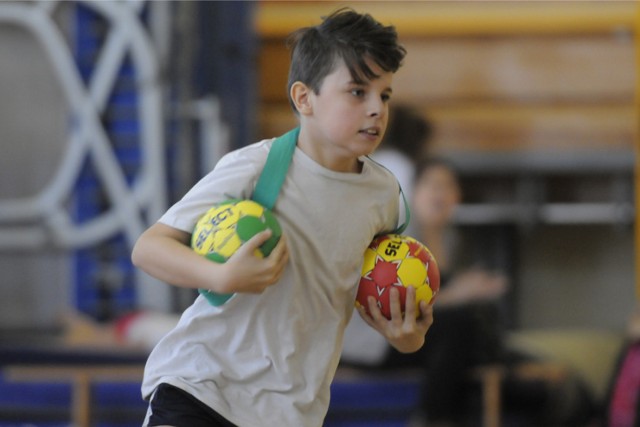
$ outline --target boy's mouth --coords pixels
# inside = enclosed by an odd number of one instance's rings
[[[362,133],[369,136],[379,136],[380,134],[380,129],[377,127],[369,127],[371,128],[366,128],[359,131],[359,133]]]

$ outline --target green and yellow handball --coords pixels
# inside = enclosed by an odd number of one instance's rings
[[[257,234],[268,229],[272,231],[272,236],[254,252],[255,257],[262,258],[268,256],[277,244],[282,234],[280,225],[272,212],[253,200],[230,199],[215,205],[206,212],[197,222],[192,233],[191,246],[195,252],[217,263],[224,263],[247,241]],[[212,306],[219,306],[223,304],[233,296],[233,294],[218,294],[205,289],[198,290],[208,301]]]
[[[282,234],[280,225],[272,212],[253,200],[230,199],[215,205],[206,212],[197,222],[192,233],[191,246],[198,254],[202,255],[215,262],[224,263],[247,241],[257,234],[268,229],[272,231],[271,237],[255,251],[255,256],[262,258],[268,256],[277,244]]]

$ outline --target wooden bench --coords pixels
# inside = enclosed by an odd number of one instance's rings
[[[329,414],[329,418],[348,413],[350,418],[358,418],[375,408],[377,417],[386,411],[389,417],[397,417],[406,415],[415,403],[419,386],[419,375],[414,371],[400,372],[391,372],[378,375],[347,369],[340,369],[333,385],[333,399]],[[71,384],[71,421],[75,427],[88,427],[92,426],[93,385],[100,382],[110,382],[138,383],[142,380],[143,365],[123,365],[95,364],[86,366],[78,365],[22,365],[16,364],[7,366],[3,369],[6,381],[21,382],[62,382]],[[508,368],[500,364],[478,367],[472,371],[472,378],[480,382],[482,398],[482,427],[501,427],[502,399],[501,386],[507,376],[521,380],[559,382],[565,380],[567,371],[565,367],[556,363],[540,362],[525,362]],[[385,406],[379,403],[384,400]],[[335,401],[342,398],[342,402]]]
[[[143,365],[134,366],[112,365],[90,365],[86,366],[76,365],[10,365],[3,369],[6,380],[17,382],[63,382],[68,383],[72,386],[71,401],[71,420],[74,427],[91,427],[92,413],[93,399],[92,386],[98,382],[107,382],[111,383],[120,382],[133,382],[138,383],[142,381]]]
[[[374,419],[385,417],[405,418],[417,403],[417,395],[419,391],[421,374],[420,370],[412,369],[375,373],[349,368],[340,368],[335,378],[329,415],[334,417],[338,413],[353,411],[356,415],[348,415],[348,419],[353,419],[359,414],[363,417]],[[568,371],[565,366],[555,362],[533,361],[518,363],[512,366],[494,364],[477,367],[470,372],[471,379],[479,383],[482,400],[481,425],[485,427],[500,427],[502,423],[503,405],[502,386],[505,380],[509,378],[521,381],[536,381],[554,384],[566,380]],[[347,399],[343,396],[353,394]],[[352,398],[356,403],[351,402]]]
[[[531,381],[543,381],[551,383],[558,383],[566,379],[567,375],[567,368],[557,363],[547,362],[525,362],[516,365],[508,369],[504,366],[499,364],[482,366],[473,370],[472,376],[480,382],[482,391],[482,423],[483,427],[500,427],[501,423],[502,407],[502,398],[501,387],[504,380],[508,375],[520,380]]]

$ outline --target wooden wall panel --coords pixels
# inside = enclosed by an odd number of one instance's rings
[[[480,38],[411,40],[404,43],[408,51],[404,65],[394,78],[394,93],[402,99],[417,99],[424,103],[487,100],[513,100],[519,102],[594,102],[613,100],[631,102],[634,88],[634,60],[632,39],[625,37],[599,36],[586,37],[492,37]]]
[[[496,100],[520,102],[588,102],[615,101],[632,102],[635,82],[634,50],[632,40],[626,37],[597,36],[581,38],[571,37],[518,38],[442,39],[410,40],[403,43],[409,51],[404,64],[394,79],[394,97],[401,100],[429,104],[441,102],[459,102],[483,100]],[[283,102],[286,98],[286,85],[289,63],[289,53],[282,40],[264,41],[259,55],[260,79],[260,99],[264,102]]]
[[[527,106],[517,108],[500,106],[489,108],[485,106],[470,106],[462,108],[432,108],[425,111],[426,115],[433,119],[436,131],[433,140],[433,150],[441,152],[454,151],[459,152],[485,150],[563,150],[631,149],[633,144],[633,130],[629,125],[633,120],[633,109],[623,106],[594,106],[568,107]]]
[[[633,28],[636,5],[630,0],[617,1],[605,0],[576,0],[534,1],[528,0],[484,1],[350,1],[269,1],[261,0],[256,15],[256,28],[264,38],[282,38],[297,28],[317,24],[320,18],[341,7],[348,6],[360,12],[370,13],[383,23],[396,26],[400,34],[406,37],[507,35],[520,34],[584,34],[605,33],[622,28]]]
[[[259,77],[259,97],[261,104],[270,103],[286,102],[287,98],[287,93],[286,86],[290,61],[289,56],[289,52],[286,48],[284,39],[276,39],[262,42],[258,57]]]
[[[589,105],[577,107],[517,106],[508,106],[467,105],[467,106],[421,107],[422,113],[434,123],[435,129],[431,144],[433,150],[442,153],[468,151],[495,150],[507,151],[516,150],[557,150],[632,149],[634,140],[634,109],[626,106],[612,105]],[[296,119],[289,106],[280,104],[263,109],[259,118],[261,139],[281,134],[296,125]]]
[[[594,32],[562,32],[559,25],[552,31],[541,31],[537,35],[528,30],[518,34],[511,31],[476,34],[470,28],[468,33],[438,35],[430,26],[438,19],[453,19],[455,12],[445,7],[432,9],[413,4],[415,14],[425,16],[411,19],[410,15],[391,11],[389,17],[399,21],[398,29],[411,28],[402,40],[409,52],[404,65],[395,77],[393,102],[408,103],[420,109],[434,122],[436,130],[433,145],[438,151],[481,150],[631,148],[635,131],[634,106],[636,75],[633,33],[625,26],[612,26],[624,15],[618,6],[611,8],[603,4],[563,11],[565,21],[574,16],[593,26]],[[289,55],[285,45],[286,32],[266,26],[259,58],[260,78],[259,134],[264,137],[280,134],[296,124],[288,104],[286,89]],[[537,5],[531,19],[543,26],[545,9],[550,15],[557,9]],[[487,9],[485,19],[507,20],[501,8]],[[520,20],[527,20],[526,14],[510,3]],[[290,19],[301,19],[292,8]],[[277,17],[268,13],[262,16],[262,24],[268,23],[264,16]],[[270,6],[282,11],[279,5],[275,3]],[[602,9],[600,16],[594,8]],[[436,15],[427,15],[427,9]],[[424,21],[423,33],[419,31]]]

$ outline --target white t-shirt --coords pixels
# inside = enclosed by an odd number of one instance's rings
[[[376,233],[395,228],[398,216],[398,184],[388,171],[366,158],[362,158],[362,173],[340,173],[323,168],[297,148],[274,210],[287,238],[291,259],[281,280],[261,294],[237,294],[221,307],[211,306],[202,295],[183,314],[177,326],[157,344],[147,362],[142,388],[143,397],[148,398],[160,383],[165,382],[185,390],[214,409],[230,421],[242,427],[321,427],[329,402],[329,388],[339,360],[344,329],[352,314],[364,251]],[[165,224],[190,233],[198,218],[214,203],[230,198],[250,198],[273,140],[266,140],[230,153],[159,220]]]

